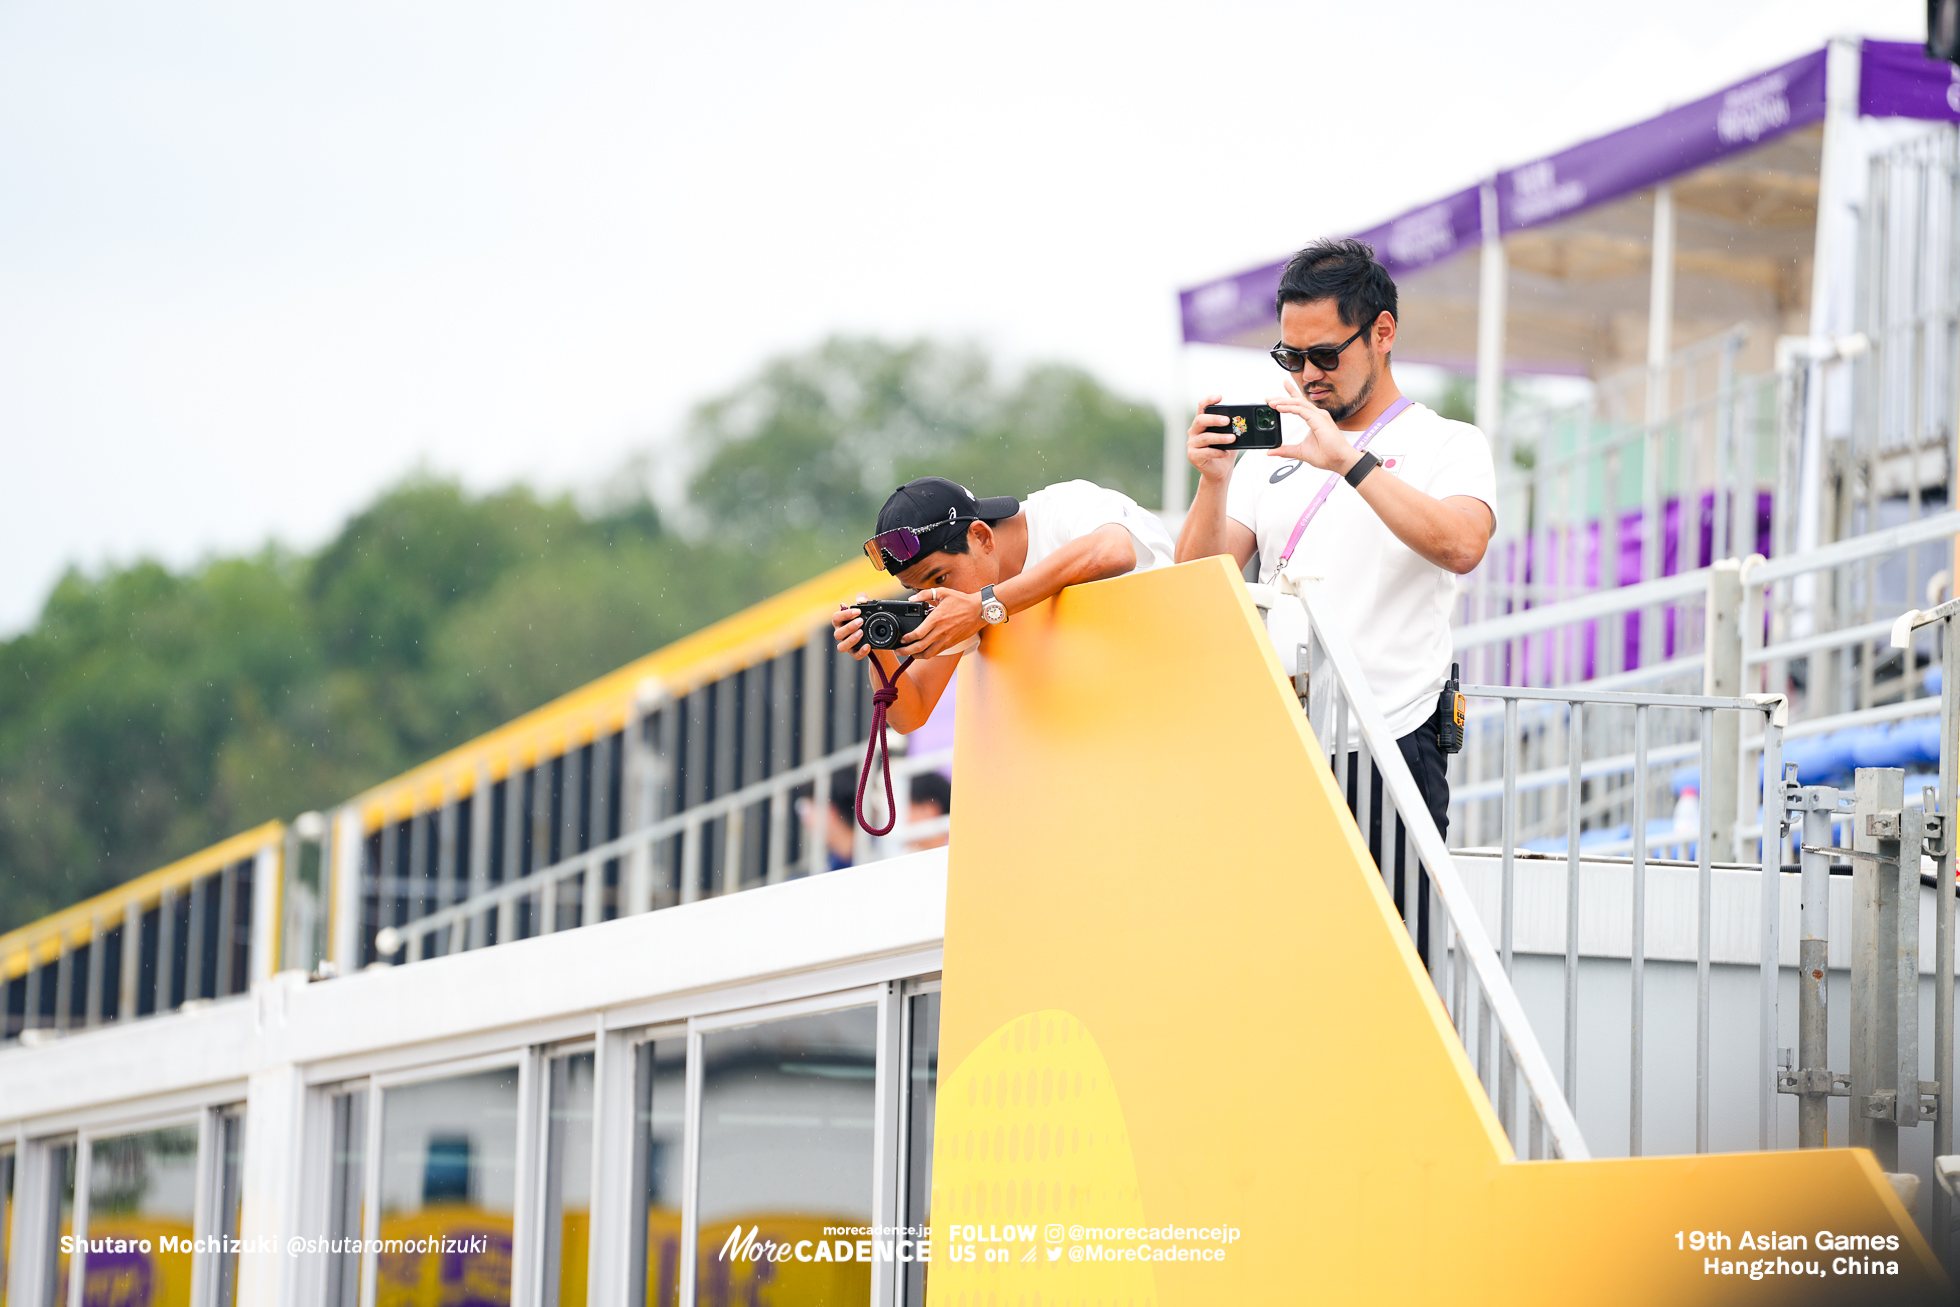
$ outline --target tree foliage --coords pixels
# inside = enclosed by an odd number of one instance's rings
[[[770,364],[755,378],[698,406],[664,457],[703,450],[665,513],[642,493],[600,509],[520,486],[475,496],[455,481],[419,474],[386,490],[311,556],[275,546],[177,571],[151,561],[61,577],[35,625],[0,646],[0,930],[21,924],[265,820],[332,804],[654,649],[851,556],[893,485],[926,472],[954,476],[982,494],[1026,492],[1052,481],[1085,475],[1153,502],[1162,427],[1152,409],[1122,400],[1076,369],[1043,365],[1003,385],[974,348],[840,338]]]
[[[1123,491],[1147,504],[1155,502],[1161,487],[1162,425],[1155,409],[1114,395],[1080,369],[1054,364],[1034,367],[1010,385],[997,384],[988,360],[977,349],[920,342],[902,345],[839,337],[810,353],[776,361],[752,384],[700,405],[686,437],[690,446],[711,450],[692,478],[687,508],[702,519],[764,548],[803,535],[845,554],[871,532],[878,510],[896,485],[923,474],[949,476],[981,495],[1024,494],[1056,481],[1083,477]]]

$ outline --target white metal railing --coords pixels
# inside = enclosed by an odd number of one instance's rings
[[[1527,1157],[1590,1158],[1576,1119],[1531,1028],[1506,967],[1492,945],[1468,889],[1360,672],[1360,664],[1342,633],[1318,613],[1313,582],[1287,592],[1256,586],[1255,595],[1267,609],[1278,603],[1301,603],[1311,632],[1304,654],[1309,719],[1338,772],[1352,763],[1357,813],[1369,813],[1375,805],[1374,776],[1380,774],[1382,824],[1377,857],[1386,852],[1390,827],[1398,821],[1408,843],[1399,905],[1413,932],[1425,914],[1438,928],[1417,943],[1460,1039],[1514,1146],[1523,1135]],[[1521,1133],[1517,1117],[1517,1079],[1523,1076],[1529,1123]],[[1423,872],[1427,873],[1430,903],[1421,903]]]
[[[1518,407],[1491,435],[1496,455],[1498,532],[1482,565],[1461,586],[1460,612],[1470,624],[1533,606],[1569,600],[1622,581],[1621,543],[1638,547],[1637,581],[1662,580],[1667,547],[1688,554],[1700,539],[1699,514],[1706,499],[1713,557],[1755,549],[1759,487],[1765,482],[1761,454],[1774,448],[1775,376],[1738,374],[1738,365],[1751,331],[1745,323],[1676,349],[1662,364],[1636,367],[1602,378],[1579,403]],[[1638,661],[1651,663],[1660,656],[1660,635],[1651,627],[1640,628]],[[1623,669],[1617,647],[1595,649],[1603,674]]]
[[[604,919],[604,868],[617,862],[624,876],[640,875],[631,864],[649,865],[678,840],[678,862],[686,874],[700,865],[705,834],[716,821],[729,821],[721,841],[724,862],[733,866],[743,844],[741,818],[764,803],[769,807],[764,879],[744,884],[727,875],[711,878],[733,892],[827,869],[825,830],[830,778],[841,771],[855,777],[864,757],[864,746],[853,745],[630,831],[526,875],[383,930],[377,950],[385,959],[406,947],[411,962],[515,938],[519,911],[529,911],[530,934],[551,933]],[[951,748],[893,755],[890,766],[898,820],[883,838],[855,832],[853,862],[875,861],[909,852],[917,844],[947,835],[951,818],[945,814],[913,822],[907,798],[913,776],[951,763]],[[882,772],[874,770],[866,795],[866,813],[881,823],[886,816]],[[803,823],[803,865],[792,866],[788,856],[789,822]],[[702,876],[681,874],[681,902],[696,899]],[[801,813],[791,809],[796,790],[810,788],[809,806]]]
[[[1956,842],[1960,842],[1960,832],[1946,829],[1935,858],[1934,1054],[1933,1074],[1940,1087],[1940,1109],[1933,1123],[1933,1157],[1945,1157],[1954,1153],[1953,1108],[1957,1073],[1955,1063],[1955,898]],[[1894,640],[1910,640],[1914,632],[1925,631],[1937,638],[1943,675],[1940,699],[1940,757],[1936,801],[1950,828],[1960,810],[1960,728],[1960,691],[1954,683],[1960,679],[1960,600],[1950,600],[1925,612],[1907,614]],[[1954,1206],[1942,1183],[1931,1185],[1931,1229],[1935,1251],[1950,1263]]]
[[[1499,931],[1506,970],[1512,964],[1519,793],[1526,778],[1519,773],[1520,706],[1531,702],[1564,709],[1565,774],[1556,782],[1542,772],[1532,778],[1541,788],[1563,783],[1566,857],[1563,1062],[1567,1100],[1576,1098],[1580,1034],[1579,941],[1586,865],[1628,848],[1631,854],[1631,998],[1629,1082],[1629,1156],[1643,1153],[1645,1061],[1646,876],[1649,859],[1650,768],[1662,755],[1646,747],[1654,711],[1692,714],[1703,776],[1713,773],[1718,714],[1762,718],[1765,767],[1759,796],[1772,809],[1781,791],[1782,700],[1774,695],[1747,698],[1598,691],[1587,687],[1556,689],[1466,685],[1464,695],[1502,702],[1505,746],[1501,779]],[[1711,1114],[1710,1030],[1714,848],[1712,807],[1699,806],[1692,854],[1697,872],[1695,1151],[1708,1152]],[[1780,843],[1774,837],[1760,847],[1763,917],[1759,1043],[1759,1140],[1768,1149],[1774,1137],[1777,943]],[[1633,748],[1625,757],[1587,760],[1584,719],[1600,712],[1631,713]],[[1587,845],[1583,831],[1615,825],[1622,814],[1629,832],[1627,841]],[[1632,784],[1612,788],[1601,783],[1629,772]],[[1680,844],[1678,831],[1670,829],[1655,844]],[[1584,797],[1589,782],[1597,793],[1589,805]],[[1680,756],[1679,745],[1665,755]]]
[[[1575,645],[1609,636],[1614,619],[1638,612],[1648,622],[1696,608],[1694,649],[1661,662],[1577,683],[1592,691],[1643,687],[1734,696],[1748,692],[1781,694],[1788,704],[1790,740],[1932,715],[1939,701],[1918,679],[1927,636],[1881,679],[1878,668],[1894,655],[1888,636],[1909,595],[1881,603],[1870,582],[1878,566],[1897,568],[1897,556],[1960,535],[1960,512],[1946,512],[1783,558],[1723,562],[1691,572],[1510,614],[1455,630],[1454,643],[1469,680],[1512,685],[1546,666],[1542,658],[1526,659],[1520,646],[1534,639]],[[1488,844],[1501,771],[1495,709],[1472,707],[1464,754],[1452,765],[1453,798],[1465,818],[1451,830],[1458,844]],[[1718,858],[1731,857],[1738,842],[1760,832],[1755,801],[1742,799],[1762,740],[1723,728],[1714,776],[1697,778],[1699,802],[1715,808]],[[1521,787],[1530,794],[1552,783],[1564,744],[1548,723],[1562,709],[1527,704]],[[1676,723],[1649,741],[1649,762],[1691,763],[1699,744]],[[1627,722],[1588,741],[1589,756],[1624,767],[1631,748]],[[1559,812],[1526,806],[1519,835],[1527,843],[1556,830]],[[1836,629],[1810,629],[1840,613],[1864,619]]]

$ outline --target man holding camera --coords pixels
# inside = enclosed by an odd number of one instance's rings
[[[1240,458],[1214,447],[1232,441],[1224,418],[1199,411],[1189,430],[1187,451],[1201,481],[1179,537],[1177,561],[1228,553],[1243,566],[1258,552],[1261,580],[1328,578],[1324,606],[1346,635],[1439,829],[1447,831],[1449,790],[1436,719],[1451,664],[1450,616],[1458,577],[1476,568],[1494,531],[1495,475],[1488,443],[1476,426],[1447,419],[1401,396],[1389,361],[1397,330],[1397,290],[1370,247],[1356,240],[1326,240],[1298,252],[1284,271],[1276,298],[1280,339],[1270,354],[1290,376],[1271,406],[1304,422],[1295,443]],[[1283,661],[1293,661],[1299,641],[1275,627]],[[1379,857],[1379,812],[1375,812],[1371,842]]]
[[[1019,502],[1011,495],[978,499],[964,487],[943,478],[924,477],[905,484],[886,501],[865,549],[874,566],[895,576],[931,611],[891,649],[874,650],[866,639],[866,620],[857,607],[841,607],[832,619],[838,648],[859,660],[876,658],[899,692],[886,720],[903,734],[926,722],[950,680],[961,655],[976,646],[980,632],[1072,585],[1171,564],[1174,546],[1163,524],[1127,496],[1082,479],[1051,485]],[[873,613],[879,636],[892,634],[891,615]],[[901,657],[916,659],[900,672]]]

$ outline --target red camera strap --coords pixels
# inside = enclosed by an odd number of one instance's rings
[[[899,663],[895,673],[888,676],[875,652],[868,654],[868,659],[882,687],[874,691],[872,720],[863,763],[856,791],[855,816],[861,828],[872,836],[886,836],[896,825],[896,801],[891,776],[886,720],[888,709],[898,698],[897,679],[915,659],[907,655]],[[874,760],[882,745],[884,783],[887,795],[888,819],[883,828],[874,828],[864,816],[863,803]]]

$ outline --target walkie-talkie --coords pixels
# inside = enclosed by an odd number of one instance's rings
[[[1459,753],[1463,747],[1465,731],[1465,697],[1460,693],[1459,664],[1452,663],[1451,673],[1440,695],[1434,720],[1439,750],[1446,755]]]

